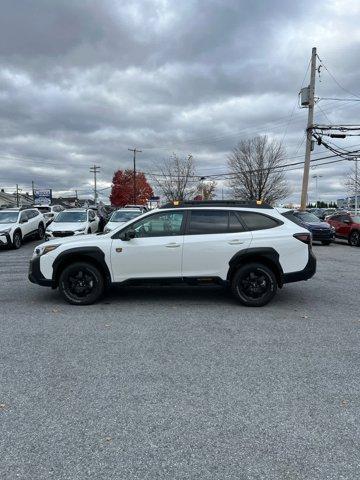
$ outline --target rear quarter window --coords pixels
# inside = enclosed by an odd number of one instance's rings
[[[242,220],[246,226],[248,230],[254,231],[255,230],[262,230],[274,228],[284,223],[279,220],[275,219],[266,215],[254,212],[238,212]]]

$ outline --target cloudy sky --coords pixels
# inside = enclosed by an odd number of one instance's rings
[[[156,172],[164,159],[174,152],[182,156],[192,154],[196,160],[198,173],[203,176],[227,172],[226,157],[238,140],[265,133],[284,142],[288,163],[302,161],[304,152],[304,133],[307,111],[297,107],[297,95],[301,85],[308,83],[308,76],[304,79],[313,45],[338,84],[323,68],[317,78],[317,97],[356,98],[347,92],[359,94],[360,4],[359,0],[297,0],[21,0],[2,0],[0,22],[0,186],[11,192],[17,182],[24,190],[30,190],[32,179],[37,187],[51,187],[58,192],[73,194],[76,188],[83,197],[91,193],[92,178],[88,168],[94,163],[101,166],[100,188],[109,187],[114,170],[131,167],[132,161],[128,148],[139,147],[138,167],[147,172]],[[360,102],[327,100],[317,102],[316,123],[358,123]],[[311,175],[323,175],[319,180],[320,198],[332,201],[344,194],[343,179],[349,168],[349,161],[311,169]],[[291,190],[290,200],[299,201],[302,173],[302,168],[286,172]],[[355,138],[338,141],[345,147],[360,144]],[[322,147],[316,147],[314,157],[330,155]],[[311,179],[309,198],[315,200],[315,180]]]

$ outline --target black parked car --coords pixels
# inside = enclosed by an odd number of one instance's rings
[[[312,239],[315,241],[320,241],[323,245],[328,245],[334,240],[335,234],[335,229],[327,223],[318,218],[317,216],[312,213],[304,211],[292,211],[294,217],[298,220],[300,224],[309,230],[312,234]]]

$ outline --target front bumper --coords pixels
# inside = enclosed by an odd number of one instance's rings
[[[8,246],[12,244],[10,234],[6,232],[7,233],[1,233],[0,236],[0,246]]]
[[[335,233],[331,230],[330,229],[328,230],[324,230],[320,231],[314,230],[310,233],[312,233],[312,240],[315,241],[333,241],[335,237]]]
[[[308,261],[304,269],[300,271],[287,273],[283,274],[283,283],[290,283],[294,282],[307,280],[314,276],[316,272],[316,258],[312,251],[313,250],[309,250],[309,256]]]
[[[54,285],[53,284],[52,280],[46,279],[42,273],[40,267],[40,256],[36,256],[38,257],[34,257],[30,260],[28,278],[32,283],[44,286],[52,287]]]

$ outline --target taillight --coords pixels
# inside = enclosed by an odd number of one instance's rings
[[[310,247],[312,244],[312,238],[310,233],[298,233],[293,235],[294,237],[295,238],[302,242],[308,244]]]

